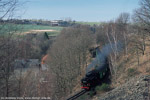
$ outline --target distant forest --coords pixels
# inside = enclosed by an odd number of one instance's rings
[[[71,26],[76,24],[78,24],[74,22],[76,21],[68,20],[53,20],[49,21],[40,19],[38,20],[36,20],[32,19],[34,20],[26,19],[12,19],[2,20],[1,18],[0,23],[7,23],[22,24],[28,24],[43,25],[56,26],[60,26],[64,27]]]

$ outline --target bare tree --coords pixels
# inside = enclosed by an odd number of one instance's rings
[[[140,4],[140,8],[135,10],[134,12],[133,19],[135,22],[136,23],[135,27],[137,31],[138,32],[136,32],[139,37],[139,41],[140,41],[138,45],[139,52],[140,51],[142,51],[143,56],[145,53],[144,54],[146,47],[146,40],[150,40],[147,38],[146,39],[147,35],[149,38],[150,34],[150,0],[141,0]]]
[[[115,76],[116,76],[117,72],[117,70],[116,66],[117,68],[116,63],[117,57],[117,53],[115,49],[113,49],[113,44],[117,45],[118,39],[116,31],[115,27],[116,29],[115,23],[111,22],[109,24],[105,26],[107,39],[108,39],[109,43],[110,44],[113,51],[113,54],[110,55],[110,62],[109,63],[111,64],[108,64],[113,66],[110,66],[111,74]]]
[[[140,5],[141,7],[140,8],[135,10],[134,15],[134,21],[136,22],[140,22],[138,23],[142,24],[142,26],[143,30],[144,30],[150,34],[150,0],[141,0]]]
[[[104,24],[100,24],[100,25],[96,27],[96,40],[97,44],[103,45],[107,43],[108,43],[108,41],[106,35],[105,28],[104,28],[106,24],[107,23],[102,23]]]
[[[1,96],[14,96],[14,93],[11,91],[14,91],[12,87],[14,87],[14,80],[12,80],[13,68],[14,60],[16,59],[17,55],[17,46],[15,45],[17,41],[13,38],[12,37],[13,33],[15,33],[17,29],[17,28],[9,24],[6,25],[3,21],[5,18],[5,20],[13,18],[14,12],[19,3],[18,0],[0,0],[0,24],[1,22],[0,31],[0,62],[1,66],[0,67],[0,77],[1,75],[0,84],[0,92]]]
[[[85,72],[85,68],[87,65],[87,52],[88,48],[92,45],[93,41],[91,32],[89,27],[85,26],[79,26],[75,28],[72,28],[64,29],[61,34],[56,40],[56,41],[53,45],[49,53],[50,59],[48,62],[49,62],[50,69],[54,72],[56,77],[55,84],[55,90],[53,91],[56,97],[60,100],[60,98],[64,97],[72,92],[74,86],[79,82],[77,78],[81,76],[83,71],[84,72]]]
[[[3,18],[7,19],[12,17],[14,13],[13,13],[18,4],[18,0],[0,0],[0,20],[4,19]]]
[[[2,77],[1,80],[2,81],[5,83],[1,84],[2,87],[0,88],[4,87],[3,88],[4,95],[2,96],[6,96],[8,97],[10,93],[10,88],[11,90],[10,86],[10,82],[11,84],[10,79],[12,78],[10,78],[13,73],[12,74],[13,70],[13,66],[15,57],[16,59],[17,51],[16,52],[17,48],[14,47],[16,47],[15,45],[15,41],[11,39],[8,37],[6,38],[4,39],[6,40],[1,41],[6,44],[0,49],[1,54],[0,52],[0,55],[1,59],[0,64],[1,62],[1,67],[0,67],[2,72],[0,73]]]
[[[120,40],[124,41],[125,51],[125,55],[127,55],[128,49],[128,33],[129,35],[128,29],[128,25],[130,17],[129,13],[121,13],[117,19],[116,21],[118,33],[119,34],[124,37],[123,38],[123,39]]]

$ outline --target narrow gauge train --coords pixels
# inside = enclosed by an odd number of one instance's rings
[[[109,67],[103,66],[102,66],[100,70],[96,70],[96,69],[91,71],[86,74],[84,78],[81,79],[81,83],[82,87],[80,88],[84,89],[89,90],[92,88],[93,88],[101,83],[105,78],[109,76],[110,73],[109,70],[110,72]]]
[[[88,91],[96,87],[97,85],[101,84],[104,80],[108,78],[110,74],[110,71],[108,62],[107,57],[106,57],[104,61],[104,64],[103,64],[99,66],[95,66],[97,67],[93,70],[86,73],[85,77],[81,79],[81,83],[82,87],[80,88],[87,90]]]

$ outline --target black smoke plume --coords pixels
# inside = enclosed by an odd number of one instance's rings
[[[99,70],[101,67],[102,66],[106,63],[105,61],[106,59],[111,53],[116,52],[120,52],[123,48],[123,44],[120,42],[116,43],[118,44],[108,44],[104,45],[104,46],[101,50],[101,52],[98,47],[96,51],[97,53],[97,54],[96,58],[90,63],[92,64],[89,64],[86,70],[86,72],[88,72],[92,69],[94,69]]]

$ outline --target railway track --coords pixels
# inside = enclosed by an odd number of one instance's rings
[[[81,90],[81,91],[77,93],[66,100],[74,100],[82,95],[88,91],[85,90]]]

